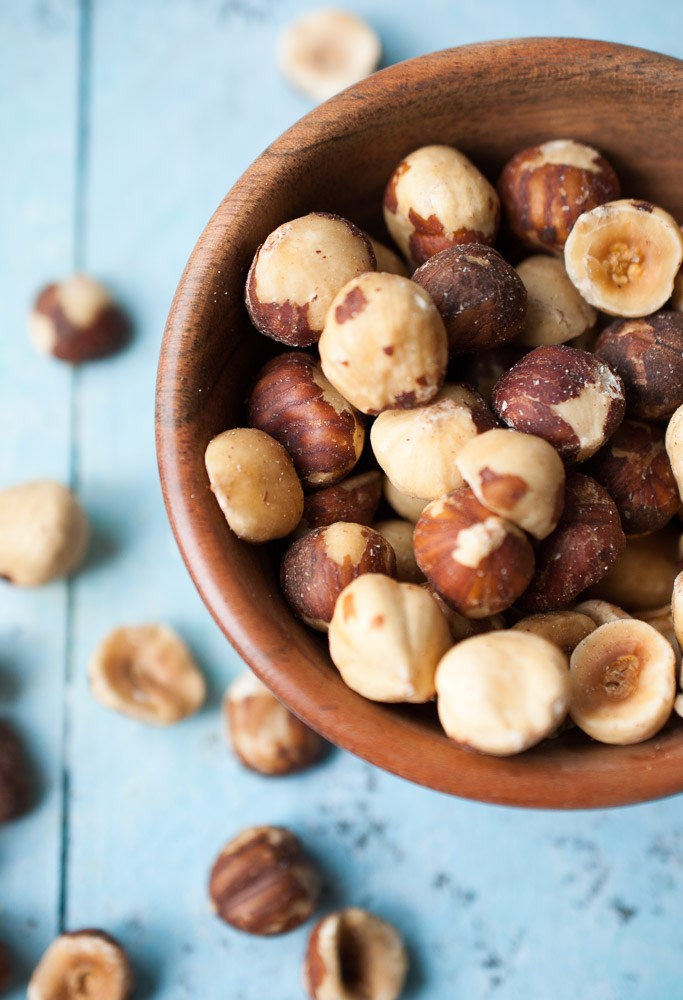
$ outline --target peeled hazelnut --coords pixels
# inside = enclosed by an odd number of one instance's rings
[[[408,410],[387,410],[378,416],[371,429],[371,443],[377,461],[397,489],[404,494],[421,499],[431,500],[463,485],[462,477],[456,465],[457,456],[467,442],[482,432],[495,427],[495,420],[485,402],[473,389],[465,385],[446,385],[431,403]]]
[[[652,420],[667,420],[683,402],[683,312],[661,312],[643,319],[618,320],[610,324],[600,335],[595,348],[596,354],[610,365],[620,376],[626,389],[627,413],[633,417]]]
[[[409,408],[429,402],[436,394],[443,383],[447,359],[447,337],[443,322],[429,295],[418,284],[397,275],[368,273],[345,284],[330,307],[319,344],[322,369],[333,386],[358,409],[365,413],[376,414],[387,408]]]
[[[233,750],[244,765],[264,775],[285,775],[307,768],[320,758],[325,745],[323,739],[289,711],[255,675],[246,670],[231,684],[224,699],[224,712],[228,727],[228,734]]]
[[[472,438],[460,451],[456,458],[457,468],[478,499],[486,508],[507,519],[539,539],[545,538],[557,526],[564,504],[565,472],[563,464],[554,448],[542,438],[509,430],[493,429]]]
[[[570,714],[577,725],[591,737],[605,743],[624,745],[642,742],[659,731],[671,715],[676,692],[674,651],[668,641],[647,623],[633,619],[626,619],[601,625],[576,647],[570,660]]]
[[[534,573],[534,554],[528,539],[518,527],[487,509],[479,502],[469,487],[463,487],[430,503],[425,509],[415,527],[414,546],[417,563],[427,578],[446,601],[467,618],[483,618],[505,610],[524,592]]]
[[[589,599],[574,605],[574,611],[588,617],[598,626],[610,622],[632,617],[628,613],[618,606],[606,601],[598,599]]]
[[[377,469],[345,479],[341,482],[317,491],[307,496],[304,502],[303,527],[307,530],[324,526],[339,521],[345,521],[368,525],[372,523],[382,495],[383,476]]]
[[[517,342],[531,347],[561,344],[581,336],[593,328],[597,320],[597,311],[583,299],[568,277],[562,261],[554,258],[539,255],[528,258],[520,263],[516,269],[528,293],[528,305],[525,327]]]
[[[32,340],[37,349],[58,359],[75,364],[106,356],[116,352],[127,342],[130,332],[129,320],[114,300],[107,289],[91,278],[78,273],[60,283],[49,284],[38,294],[29,318],[29,329]]]
[[[405,520],[396,519],[377,522],[373,525],[374,529],[386,539],[393,549],[396,559],[396,577],[399,581],[418,584],[424,582],[424,576],[417,565],[413,548],[413,538],[414,524]]]
[[[508,344],[501,347],[491,349],[480,353],[458,358],[453,362],[452,367],[457,366],[457,377],[469,384],[489,403],[495,386],[502,376],[514,366],[529,350],[514,344]]]
[[[315,926],[310,936],[303,967],[304,986],[311,1000],[397,1000],[402,991],[408,967],[408,960],[401,936],[393,926],[367,911],[356,908],[347,908],[327,915]]]
[[[205,681],[186,645],[175,632],[166,626],[153,625],[116,628],[98,646],[90,662],[89,677],[93,695],[105,706],[145,723],[165,725],[175,723],[196,712],[204,702],[206,694]]]
[[[370,237],[371,245],[376,257],[378,272],[394,274],[405,277],[409,277],[408,269],[402,259],[392,250],[384,244]]]
[[[384,497],[396,513],[402,517],[414,523],[417,521],[422,511],[429,501],[422,499],[413,497],[403,493],[385,476],[383,486]]]
[[[436,679],[439,718],[447,735],[458,743],[479,751],[498,756],[506,756],[524,751],[555,731],[566,715],[569,695],[569,682],[566,657],[556,645],[537,635],[520,631],[503,630],[465,639],[446,654],[438,665]]]
[[[611,165],[592,147],[568,139],[559,139],[531,147],[516,154],[504,167],[498,183],[498,189],[511,231],[527,245],[556,253],[561,253],[569,233],[581,214],[605,202],[618,198],[620,191],[619,181]]]
[[[259,331],[272,339],[291,346],[307,346],[315,343],[320,337],[328,308],[338,291],[351,279],[367,271],[375,271],[376,261],[369,239],[357,226],[339,216],[327,213],[313,213],[283,224],[270,234],[256,253],[246,281],[245,299],[251,320]]]
[[[253,428],[235,428],[224,432],[213,438],[206,449],[205,462],[212,490],[230,527],[239,538],[251,542],[263,542],[282,537],[294,530],[303,515],[304,500],[302,487],[291,459],[284,447],[263,431]]]
[[[329,630],[330,655],[346,684],[361,695],[374,701],[419,703],[429,701],[434,695],[434,674],[438,661],[451,644],[450,633],[445,619],[435,601],[422,587],[406,583],[399,583],[389,577],[376,574],[364,574],[352,582],[339,596]]]
[[[501,421],[516,430],[543,438],[553,446],[566,463],[580,462],[590,457],[609,439],[623,419],[625,406],[624,389],[621,379],[608,364],[591,354],[562,345],[535,348],[501,378],[494,390],[492,404]]]
[[[683,404],[673,414],[668,424],[665,436],[665,446],[679,494],[679,498],[683,499]]]
[[[444,321],[448,337],[450,353],[478,352],[500,346],[519,336],[524,329],[527,306],[527,294],[523,283],[513,267],[495,250],[488,246],[474,243],[449,247],[429,258],[413,275],[413,280],[422,286],[432,297]]]
[[[0,490],[0,577],[18,586],[37,586],[72,573],[82,562],[87,548],[90,532],[85,512],[71,491],[61,484],[46,480],[40,480]]]
[[[396,570],[396,559],[392,547],[384,537],[370,527],[346,522],[339,522],[312,530],[289,547],[281,563],[280,580],[285,596],[296,615],[309,625],[321,631],[326,631],[333,614],[338,596],[350,582],[365,573],[382,573],[394,577]]]
[[[225,846],[214,863],[210,876],[209,893],[216,914],[227,923],[239,930],[256,935],[275,935],[294,929],[308,920],[315,910],[320,888],[320,879],[312,863],[306,855],[298,838],[285,828],[265,826],[246,829]]]
[[[30,800],[30,781],[29,766],[22,743],[13,728],[5,720],[0,720],[0,825],[18,817],[27,810]]]
[[[119,942],[108,934],[99,930],[88,929],[61,934],[49,947],[42,957],[29,982],[27,993],[28,1000],[127,1000],[133,992],[133,973],[128,957]]]
[[[540,636],[558,647],[565,655],[569,656],[576,646],[597,627],[595,622],[588,615],[570,610],[544,613],[529,616],[518,621],[512,628],[519,631]]]
[[[326,379],[319,364],[309,355],[302,352],[288,352],[272,359],[259,373],[249,401],[248,418],[250,426],[265,432],[283,445],[293,462],[299,476],[305,485],[314,489],[332,484],[342,479],[352,470],[361,454],[365,437],[363,419]]]
[[[672,592],[671,607],[672,623],[675,637],[681,650],[683,650],[683,573],[679,573],[676,577]]]
[[[667,531],[660,537],[660,533],[640,538],[629,538],[623,551],[608,573],[592,587],[590,595],[613,603],[634,613],[658,607],[670,600],[673,583],[678,571],[675,551]]]

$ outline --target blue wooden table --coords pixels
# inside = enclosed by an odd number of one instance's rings
[[[327,905],[356,902],[396,922],[409,942],[413,963],[406,997],[424,1000],[501,997],[529,1000],[672,1000],[682,996],[683,804],[678,799],[610,812],[563,814],[518,811],[455,801],[407,784],[336,750],[317,768],[298,777],[268,781],[241,769],[224,746],[219,707],[224,687],[241,667],[193,590],[171,537],[160,498],[153,445],[154,375],[164,320],[180,271],[206,219],[227,189],[264,146],[309,107],[280,80],[272,56],[281,27],[309,3],[284,0],[0,0],[0,486],[44,475],[73,484],[91,514],[96,534],[86,569],[68,585],[57,583],[36,591],[0,590],[0,714],[12,717],[30,747],[40,780],[39,801],[28,816],[0,830],[0,935],[16,958],[11,998],[24,996],[28,973],[59,929],[99,925],[120,937],[134,959],[142,998],[220,1000],[294,1000],[302,995],[298,971],[307,930],[267,942],[235,933],[210,915],[206,893],[207,872],[222,843],[247,824],[280,823],[300,832],[328,875]],[[645,5],[627,0],[507,3],[502,0],[356,0],[346,5],[370,19],[384,39],[387,63],[466,41],[528,34],[563,34],[623,41],[683,56],[683,11],[677,0]],[[189,640],[210,680],[207,709],[178,728],[156,731],[110,713],[93,700],[86,681],[87,660],[100,637],[117,624],[167,620]],[[117,358],[75,371],[35,355],[25,335],[26,307],[40,284],[79,267],[109,282],[136,319],[133,345]]]

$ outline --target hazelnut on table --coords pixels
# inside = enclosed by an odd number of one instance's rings
[[[425,578],[418,566],[414,556],[413,541],[414,524],[407,520],[395,519],[391,519],[374,523],[373,528],[384,537],[393,549],[396,559],[396,577],[400,582],[417,583],[423,583]]]
[[[339,521],[345,521],[368,525],[372,523],[382,495],[383,477],[377,469],[349,477],[338,483],[316,491],[305,498],[303,518],[298,529],[309,530]]]
[[[118,941],[105,931],[87,929],[62,934],[49,946],[32,975],[27,990],[28,1000],[104,1000],[127,1000],[132,994],[134,984],[132,968],[126,953]]]
[[[12,726],[4,720],[0,720],[0,825],[21,816],[28,808],[30,801],[30,780],[29,765],[22,742]]]
[[[517,342],[528,347],[561,344],[582,336],[595,326],[597,319],[597,311],[583,299],[569,278],[561,260],[543,255],[528,257],[517,265],[516,270],[527,291],[528,301],[525,326]]]
[[[29,317],[29,330],[32,341],[38,350],[61,360],[75,364],[113,354],[127,343],[130,333],[130,321],[104,286],[86,275],[77,274],[59,283],[49,284],[38,294]]]

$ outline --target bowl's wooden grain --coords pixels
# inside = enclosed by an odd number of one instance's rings
[[[517,758],[497,759],[466,752],[452,745],[439,730],[429,709],[396,709],[366,701],[344,686],[317,638],[292,616],[284,601],[266,550],[243,545],[231,534],[209,489],[203,465],[204,448],[214,434],[239,423],[249,380],[267,344],[249,326],[242,300],[243,281],[255,249],[280,222],[316,209],[336,211],[376,230],[382,192],[390,171],[404,154],[426,142],[448,142],[468,153],[493,180],[508,157],[524,146],[554,137],[572,137],[596,145],[617,168],[625,194],[650,198],[683,219],[683,63],[657,54],[610,44],[576,40],[533,39],[481,44],[437,53],[393,67],[367,80],[312,112],[268,148],[227,195],[204,231],[182,277],[168,321],[159,368],[156,428],[163,491],[176,538],[200,593],[222,630],[253,669],[298,715],[332,741],[386,769],[439,790],[479,800],[528,806],[573,808],[614,805],[659,797],[683,790],[683,727],[675,725],[643,745],[619,748],[569,740],[550,742]]]

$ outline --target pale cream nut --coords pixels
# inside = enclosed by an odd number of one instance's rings
[[[668,424],[665,437],[665,447],[678,488],[679,494],[683,501],[683,404],[672,415]]]
[[[369,237],[376,259],[378,272],[389,273],[406,277],[410,276],[406,265],[402,259],[391,249],[384,244],[370,237]]]
[[[615,563],[596,585],[591,587],[585,596],[598,598],[624,608],[633,614],[659,607],[670,600],[673,585],[677,572],[676,554],[669,546],[669,532],[662,532],[640,538],[628,538],[624,550]]]
[[[597,318],[597,311],[583,299],[569,278],[561,260],[543,255],[535,255],[524,260],[515,267],[527,290],[528,300],[525,330],[516,342],[531,347],[564,343],[583,335],[595,325]]]
[[[429,501],[413,497],[403,493],[385,476],[383,484],[383,493],[385,498],[395,512],[405,519],[414,523],[419,519],[420,515]]]
[[[133,974],[127,955],[119,943],[105,932],[90,929],[62,934],[49,946],[32,974],[27,991],[27,1000],[127,1000],[133,989]]]
[[[606,601],[598,599],[590,599],[578,603],[573,606],[573,610],[577,613],[587,616],[598,626],[609,622],[627,619],[633,617],[621,608],[616,605]]]
[[[540,636],[557,646],[565,655],[569,656],[576,646],[597,627],[595,622],[587,615],[569,609],[564,611],[541,613],[529,616],[515,623],[512,629]]]
[[[414,524],[406,520],[396,519],[392,519],[379,522],[373,524],[373,529],[378,532],[389,542],[393,549],[396,557],[396,578],[401,582],[405,582],[419,584],[424,582],[425,578],[418,566],[415,558],[413,546],[413,538]]]
[[[683,650],[683,573],[679,573],[676,577],[674,582],[671,601],[671,611],[674,634],[681,650]]]

